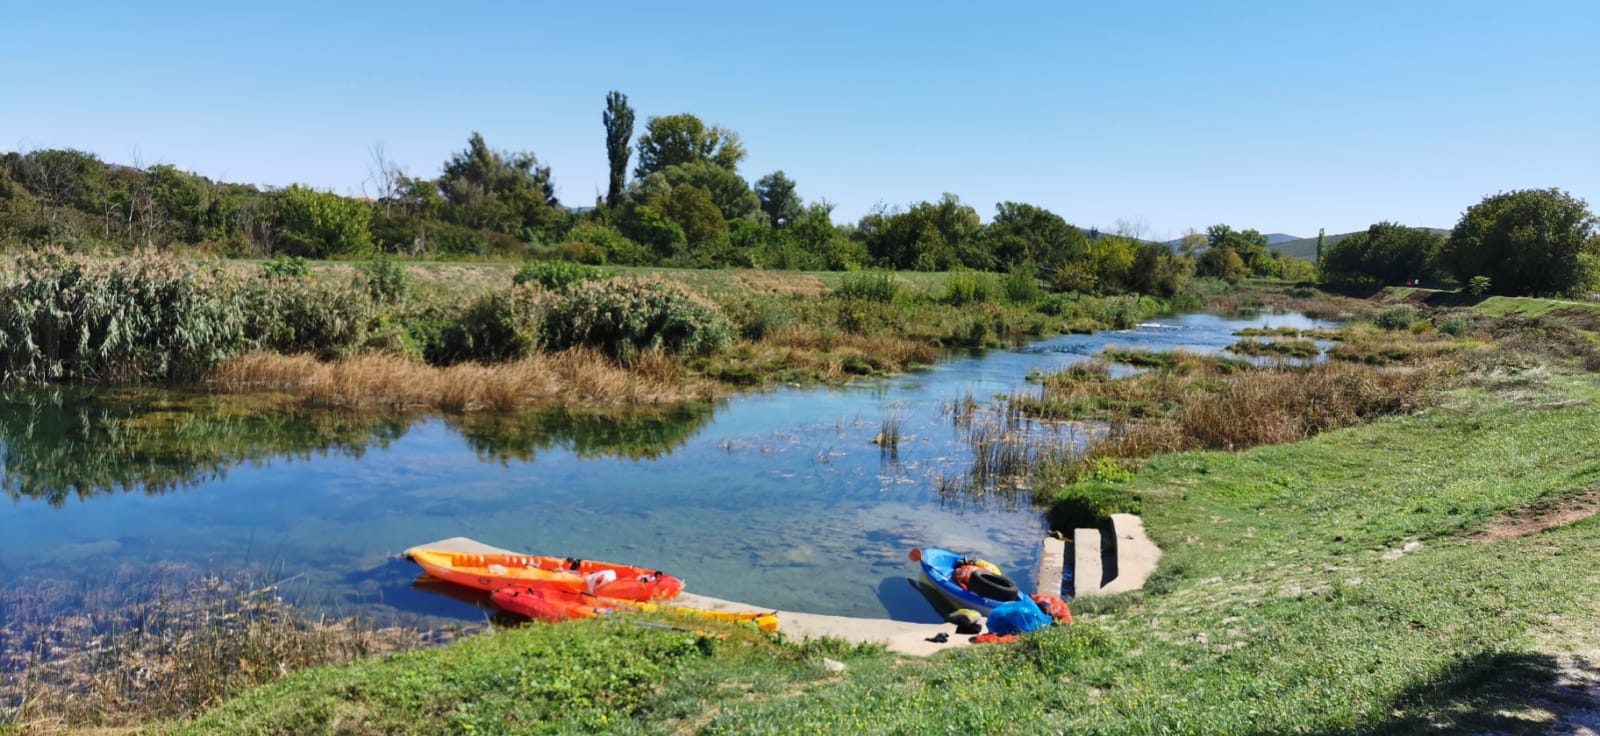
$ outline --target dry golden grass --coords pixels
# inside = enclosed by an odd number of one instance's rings
[[[1029,415],[1058,418],[1093,418],[1108,422],[1108,431],[1091,441],[1075,462],[1051,469],[1069,481],[1091,468],[1097,458],[1127,459],[1198,449],[1241,450],[1261,445],[1294,442],[1325,431],[1361,424],[1381,416],[1411,411],[1426,402],[1430,388],[1439,385],[1444,373],[1435,362],[1418,366],[1380,367],[1335,362],[1308,366],[1264,366],[1248,370],[1224,372],[1218,367],[1181,375],[1170,368],[1108,381],[1085,369],[1075,376],[1064,373],[1046,377],[1041,397],[1012,396],[1012,407]]]
[[[665,404],[715,399],[718,388],[710,382],[686,376],[672,358],[658,353],[644,353],[629,367],[621,367],[596,349],[577,349],[492,365],[471,363],[445,367],[426,366],[388,353],[368,353],[340,361],[324,362],[311,357],[253,353],[225,362],[212,378],[215,387],[232,392],[277,392],[294,396],[311,405],[346,408],[462,412],[584,405]]]
[[[809,297],[822,296],[833,291],[814,275],[797,273],[754,270],[740,270],[733,273],[735,281],[751,292],[787,296],[805,296]]]
[[[915,364],[931,364],[937,357],[937,350],[928,344],[887,332],[876,332],[864,335],[839,331],[825,331],[809,325],[789,325],[774,331],[771,335],[751,345],[756,354],[779,359],[783,364],[793,367],[818,368],[825,380],[843,380],[851,373],[860,373],[858,366],[867,365],[881,372],[899,372]]]

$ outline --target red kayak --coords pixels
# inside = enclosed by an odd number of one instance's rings
[[[670,575],[645,568],[578,559],[509,554],[459,553],[413,547],[405,555],[433,576],[457,584],[490,592],[508,586],[524,586],[575,593],[590,593],[607,598],[643,601],[674,598],[683,590],[683,581]]]

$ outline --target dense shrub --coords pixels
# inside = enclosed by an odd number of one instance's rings
[[[470,361],[495,362],[524,357],[538,348],[547,305],[547,293],[535,288],[520,286],[505,294],[494,293],[481,296],[469,303],[456,319],[439,331],[438,337],[424,348],[428,362],[445,365]]]
[[[288,354],[310,353],[324,360],[347,355],[365,342],[373,315],[373,302],[366,291],[355,287],[312,281],[259,281],[247,285],[239,295],[246,311],[245,335],[257,348]]]
[[[596,280],[608,276],[604,271],[584,264],[565,261],[534,261],[521,266],[512,278],[515,285],[536,284],[552,291],[561,291],[574,284],[585,281]]]
[[[899,284],[891,272],[881,271],[873,271],[848,274],[842,278],[840,286],[834,291],[835,295],[845,298],[884,302],[893,302],[899,291]]]
[[[22,256],[0,283],[0,352],[4,365],[4,382],[103,381],[159,380],[195,376],[240,348],[243,317],[239,305],[228,297],[219,277],[173,259],[146,254],[110,262],[92,262],[54,251]]]
[[[1472,330],[1472,321],[1464,316],[1457,315],[1446,318],[1438,324],[1438,330],[1442,333],[1454,337],[1458,337],[1466,334]]]
[[[310,270],[305,258],[297,256],[279,256],[261,264],[262,275],[267,278],[302,279],[309,276]]]
[[[1415,308],[1408,306],[1401,306],[1380,313],[1374,319],[1374,323],[1379,327],[1386,330],[1401,330],[1409,328],[1414,323],[1420,319],[1420,314]]]
[[[546,344],[555,349],[586,345],[600,347],[612,356],[627,360],[645,350],[662,349],[672,352],[707,354],[724,349],[732,343],[733,332],[730,324],[716,307],[687,292],[660,282],[615,278],[603,281],[583,282],[572,286],[551,300],[542,331]]]
[[[944,297],[944,301],[953,305],[963,305],[988,301],[992,298],[994,291],[992,280],[988,274],[962,269],[957,269],[948,275]]]
[[[1096,300],[1093,304],[1093,312],[1090,316],[1098,321],[1115,329],[1130,329],[1136,326],[1144,315],[1141,309],[1140,301],[1130,296],[1121,296]]]
[[[367,293],[375,302],[385,304],[396,304],[404,301],[411,289],[413,280],[404,265],[381,255],[380,257],[360,265],[359,271]]]
[[[1044,295],[1034,269],[1020,267],[1013,270],[1004,277],[1002,284],[1002,290],[1007,300],[1016,304],[1034,304]]]
[[[724,303],[723,310],[736,326],[743,337],[752,340],[759,340],[769,336],[797,321],[794,307],[789,300],[776,296],[763,296],[743,298]]]
[[[1117,484],[1116,479],[1106,479],[1090,472],[1085,474],[1084,479],[1055,490],[1046,489],[1041,495],[1048,499],[1049,508],[1048,515],[1051,528],[1067,531],[1078,528],[1096,528],[1100,521],[1116,513],[1138,513],[1143,509],[1140,498],[1126,492]]]

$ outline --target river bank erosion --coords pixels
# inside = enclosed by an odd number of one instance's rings
[[[160,264],[137,286],[177,300],[184,282],[215,290],[184,305],[212,323],[149,321],[143,329],[183,332],[164,354],[106,338],[100,352],[61,350],[10,369],[35,379],[0,396],[9,535],[0,544],[4,658],[0,730],[33,733],[108,726],[152,733],[659,732],[918,732],[931,723],[970,732],[1193,733],[1404,733],[1422,730],[1517,733],[1592,727],[1600,630],[1591,602],[1600,582],[1593,500],[1600,468],[1588,437],[1600,422],[1600,312],[1581,304],[1390,289],[1352,297],[1272,282],[1197,294],[1184,303],[1124,297],[1003,298],[1001,287],[969,301],[957,274],[589,274],[563,285],[503,266],[398,266],[403,290],[385,295],[385,274],[323,264],[305,281],[261,274],[261,264]],[[412,587],[415,569],[394,555],[420,541],[462,535],[521,550],[650,564],[683,576],[695,593],[820,614],[940,621],[907,581],[909,548],[926,544],[983,554],[1032,590],[1041,538],[1118,513],[1138,513],[1164,556],[1144,590],[1073,602],[1074,623],[1007,644],[907,660],[879,646],[718,630],[725,638],[601,620],[498,629],[480,607]],[[145,591],[195,591],[212,633],[118,647],[133,631],[160,631]],[[207,642],[237,663],[213,663],[210,690],[180,683]],[[659,320],[578,323],[616,301],[659,311]],[[122,289],[86,261],[67,290]],[[51,372],[108,378],[92,387],[37,386]]]

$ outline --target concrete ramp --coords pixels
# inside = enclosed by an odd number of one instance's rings
[[[1108,529],[1079,529],[1074,532],[1074,575],[1075,597],[1116,594],[1141,589],[1155,570],[1162,552],[1146,535],[1141,517],[1130,514],[1112,514]]]
[[[969,637],[957,634],[953,625],[944,623],[932,624],[897,621],[889,619],[858,618],[786,611],[764,606],[726,600],[684,592],[671,602],[676,605],[714,610],[746,612],[778,612],[779,632],[794,640],[830,637],[856,643],[883,643],[892,651],[915,656],[924,656],[956,647],[969,645]],[[495,547],[464,537],[456,537],[416,546],[423,548],[463,553],[498,554],[521,554],[514,551]],[[942,644],[925,641],[941,632],[948,634],[948,642]]]

